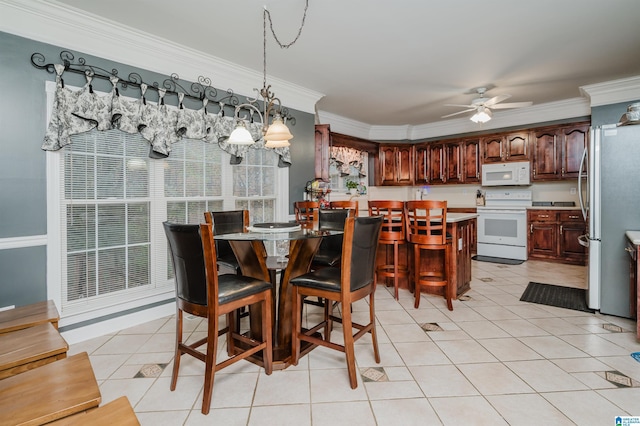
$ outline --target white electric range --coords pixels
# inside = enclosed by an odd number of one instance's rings
[[[532,191],[520,189],[508,190],[485,190],[485,205],[477,207],[478,218],[477,245],[477,255],[486,256],[510,259],[527,260],[527,207],[532,207]]]

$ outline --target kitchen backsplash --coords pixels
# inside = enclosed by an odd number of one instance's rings
[[[367,198],[372,200],[391,199],[407,201],[417,198],[417,191],[422,190],[423,195],[422,199],[429,199],[446,200],[449,206],[456,207],[474,207],[476,204],[476,190],[497,189],[495,188],[485,188],[478,185],[440,185],[436,186],[427,186],[425,191],[424,187],[419,186],[415,187],[372,186],[368,188]],[[573,201],[579,207],[579,201],[577,193],[577,185],[576,181],[563,182],[535,183],[530,186],[518,188],[527,188],[532,190],[533,201]]]

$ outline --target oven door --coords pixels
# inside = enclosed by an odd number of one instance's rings
[[[495,209],[484,207],[485,208],[478,207],[477,211],[478,213],[478,232],[477,239],[478,243],[506,245],[521,247],[526,247],[527,242],[526,227],[526,209]]]

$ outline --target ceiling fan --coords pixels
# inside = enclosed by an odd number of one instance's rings
[[[480,87],[475,89],[479,96],[468,105],[454,104],[445,104],[445,106],[452,106],[465,108],[467,109],[443,116],[442,118],[446,118],[460,114],[475,111],[475,113],[470,119],[477,123],[484,123],[490,120],[492,116],[492,109],[502,109],[526,107],[532,105],[532,102],[500,103],[512,96],[508,94],[499,95],[491,98],[486,98],[484,95],[488,89],[485,87]]]

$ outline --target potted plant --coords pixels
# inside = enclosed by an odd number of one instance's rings
[[[357,193],[357,191],[358,183],[352,180],[347,180],[346,185],[346,186],[348,190],[352,195],[356,195]]]

